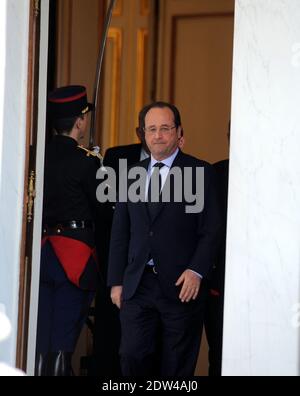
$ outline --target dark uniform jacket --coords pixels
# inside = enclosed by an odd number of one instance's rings
[[[100,217],[100,205],[97,201],[96,196],[97,183],[96,174],[100,164],[99,160],[92,156],[87,156],[87,152],[80,148],[75,140],[69,137],[59,135],[54,137],[46,149],[44,187],[43,235],[51,244],[70,280],[74,283],[85,288],[94,288],[96,279],[95,264],[91,258],[94,254],[95,241],[94,236],[95,221]],[[75,222],[79,228],[71,228],[71,222]]]

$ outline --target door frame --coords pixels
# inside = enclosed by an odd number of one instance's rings
[[[47,75],[48,41],[49,7],[49,0],[30,0],[28,63],[27,119],[26,132],[26,159],[22,240],[20,264],[19,308],[16,365],[30,375],[34,375],[37,314],[39,282],[40,253],[42,218],[43,184],[44,155],[46,119]]]

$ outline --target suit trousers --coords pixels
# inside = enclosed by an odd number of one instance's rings
[[[122,332],[120,352],[122,372],[124,376],[151,376],[155,375],[177,377],[188,377],[193,376],[197,362],[201,340],[203,326],[205,298],[203,289],[200,298],[189,303],[183,303],[179,300],[172,300],[165,295],[161,287],[157,276],[152,272],[146,270],[136,293],[130,300],[123,301],[120,313],[121,326]]]
[[[60,351],[73,352],[75,348],[76,343],[86,319],[90,305],[94,296],[94,292],[82,290],[71,283],[68,279],[49,242],[46,242],[42,249],[41,256],[40,281],[39,300],[37,336],[37,353],[43,354]]]
[[[207,339],[209,347],[209,376],[214,377],[220,377],[222,373],[222,355],[223,333],[223,321],[224,299],[224,294],[220,292],[220,296],[210,295],[207,304],[204,323]]]

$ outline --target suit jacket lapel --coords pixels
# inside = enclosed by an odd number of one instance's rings
[[[141,204],[142,210],[144,216],[147,221],[150,221],[150,217],[147,209],[147,205],[146,202],[142,202]],[[151,158],[149,158],[145,160],[139,165],[145,168],[148,173],[148,170]],[[143,190],[142,193],[146,193],[146,186],[147,185],[143,186]]]
[[[143,212],[147,219],[147,221],[153,224],[157,217],[160,213],[163,208],[164,204],[162,203],[158,204],[159,206],[157,212],[154,217],[154,218],[151,219],[147,206],[147,202],[145,201],[143,204],[142,202]],[[142,162],[139,166],[143,166],[146,170],[148,172],[151,159],[151,157]],[[144,186],[144,189],[146,195],[146,186]],[[146,196],[145,198],[147,198]]]

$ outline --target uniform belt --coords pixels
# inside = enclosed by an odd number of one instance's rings
[[[74,220],[70,221],[68,221],[53,223],[48,223],[43,226],[43,233],[45,234],[49,232],[52,232],[59,233],[65,230],[76,230],[81,229],[79,230],[88,229],[93,229],[94,225],[92,221],[88,221],[82,220],[80,221]]]
[[[156,267],[153,265],[146,265],[145,270],[147,272],[149,272],[153,274],[158,275],[158,273]]]

